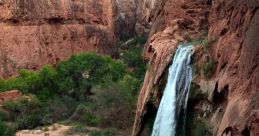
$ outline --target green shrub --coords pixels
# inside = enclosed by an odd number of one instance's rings
[[[12,136],[16,135],[14,134],[14,130],[5,124],[2,120],[1,118],[0,121],[0,136]]]
[[[47,127],[43,127],[43,129],[41,130],[45,131],[49,131],[49,128]]]
[[[206,48],[207,48],[211,45],[210,44],[208,40],[205,40],[201,41],[202,46]]]
[[[216,67],[216,63],[212,60],[211,59],[207,62],[203,62],[201,65],[202,73],[203,73],[205,77],[209,78],[214,74]]]
[[[17,129],[21,130],[22,129],[32,129],[38,126],[40,126],[44,125],[41,120],[43,115],[40,113],[33,113],[35,114],[31,114],[25,115],[19,118],[18,117],[16,121],[17,125]]]
[[[91,132],[90,136],[103,136],[102,133],[103,132],[98,131],[94,131],[92,132]]]
[[[48,65],[47,65],[37,72],[34,72],[26,70],[21,70],[18,77],[12,77],[6,80],[0,80],[0,91],[5,91],[15,89],[21,90],[24,93],[30,93],[37,94],[39,99],[43,100],[47,100],[53,97],[54,94],[57,89],[57,87],[54,81],[56,80],[55,78],[56,73],[53,67]]]
[[[204,121],[200,121],[197,125],[195,129],[194,130],[194,136],[205,136],[206,134],[206,129],[207,131],[206,125]]]
[[[79,104],[72,116],[70,116],[69,120],[73,122],[77,122],[82,124],[79,125],[83,124],[88,126],[92,126],[96,127],[96,126],[100,125],[102,119],[100,115],[101,115],[101,113],[97,113],[95,108],[97,108],[93,106],[97,106],[97,105],[93,103],[89,103],[92,105],[87,104],[89,105],[80,104],[80,106]]]
[[[70,112],[70,108],[73,109],[75,108],[73,107],[65,104],[69,103],[67,102],[65,103],[63,98],[55,97],[53,98],[55,99],[50,100],[46,103],[45,103],[44,107],[41,108],[41,111],[45,113],[46,113],[46,118],[43,118],[46,120],[41,120],[45,122],[44,124],[48,124],[52,122],[54,122],[68,118],[72,113]],[[72,103],[73,103],[73,100],[69,101]]]
[[[26,98],[22,97],[15,102],[12,102],[10,101],[3,104],[4,109],[8,110],[8,113],[9,111],[11,117],[11,121],[13,121],[15,126],[15,129],[30,129],[35,128],[35,127],[44,125],[49,123],[48,120],[49,120],[47,116],[48,114],[43,111],[42,110],[43,103],[40,102],[36,97],[32,97],[30,101],[28,98]]]
[[[1,108],[3,107],[0,107],[0,108],[0,119],[4,120],[4,121],[8,119],[9,115],[8,112]]]
[[[213,37],[212,38],[208,40],[206,39],[201,40],[201,44],[203,47],[206,53],[207,51],[208,53],[209,48],[210,50],[212,46],[218,39],[219,38]]]
[[[140,50],[136,48],[133,52],[127,50],[121,51],[121,55],[120,53],[121,56],[120,56],[124,63],[128,65],[130,67],[135,67],[139,65],[139,63],[143,63],[140,61],[142,61],[139,56],[139,53],[137,52],[141,52]]]
[[[8,101],[3,104],[3,108],[9,111],[13,120],[16,120],[14,119],[19,118],[18,115],[24,115],[28,113],[32,110],[36,110],[35,111],[40,107],[42,103],[35,97],[32,97],[30,101],[28,98],[22,97],[20,98],[15,102],[11,101]]]
[[[141,80],[145,80],[143,78],[146,71],[146,64],[142,58],[142,56],[143,46],[147,39],[144,37],[135,37],[132,41],[127,44],[123,43],[125,42],[120,42],[117,44],[119,56],[119,59],[123,61],[127,66],[133,70],[132,73],[132,75],[136,78],[137,78]]]
[[[84,125],[79,124],[75,124],[77,125],[73,127],[66,132],[67,135],[73,135],[79,133],[87,133],[89,130],[84,127],[82,126]]]
[[[125,100],[133,109],[136,102],[136,98],[139,90],[140,89],[141,81],[135,78],[130,75],[125,75],[122,80],[119,81],[119,88],[121,95],[124,101]]]
[[[30,99],[32,100],[24,99],[20,99],[16,102],[5,102],[4,104],[4,108],[10,112],[12,119],[11,121],[15,124],[16,129],[32,129],[39,126],[49,125],[55,122],[66,119],[72,115],[75,109],[80,102],[78,102],[75,100],[71,98],[66,96],[62,97],[55,97],[51,100],[44,102],[40,101],[35,96]]]
[[[103,131],[103,135],[106,136],[115,136],[116,134],[116,129],[106,129]]]
[[[79,101],[78,101],[68,96],[63,96],[61,100],[64,105],[66,106],[68,110],[68,114],[71,115],[73,114],[79,104],[83,102]]]
[[[113,81],[117,81],[121,78],[122,78],[126,71],[126,67],[123,63],[119,61],[115,61],[111,58],[107,56],[100,56],[93,53],[84,53],[79,55],[71,57],[72,58],[67,61],[65,61],[58,64],[57,68],[58,78],[59,80],[57,81],[59,88],[60,93],[68,92],[69,91],[74,94],[77,98],[84,98],[85,96],[86,95],[90,93],[92,87],[97,86],[107,86],[109,82]]]
[[[184,39],[188,41],[186,42],[191,42],[192,40],[192,38],[191,38],[189,33],[188,32],[184,32]]]
[[[106,129],[102,131],[98,131],[96,130],[90,133],[90,136],[115,136],[116,134],[116,129]]]
[[[125,129],[128,128],[133,125],[134,115],[132,111],[133,108],[135,108],[135,104],[132,99],[131,97],[136,97],[129,94],[133,94],[129,91],[130,92],[122,92],[122,90],[120,90],[120,86],[119,83],[111,83],[109,87],[101,88],[97,88],[93,89],[93,91],[94,95],[90,97],[88,102],[84,106],[87,107],[87,112],[84,113],[80,115],[84,115],[84,120],[88,120],[83,122],[89,123],[86,125],[97,126],[103,128],[110,127],[110,123],[115,128]]]
[[[27,91],[29,87],[27,83],[23,80],[18,78],[12,77],[7,80],[0,79],[0,90],[1,92],[9,90],[17,89],[19,90],[23,90],[21,91],[25,90]]]
[[[31,83],[31,87],[33,91],[30,91],[30,93],[32,93],[37,94],[40,99],[44,100],[48,100],[48,99],[53,97],[55,93],[56,95],[57,93],[58,88],[55,82],[57,80],[56,76],[57,74],[55,70],[52,66],[46,65],[37,73],[37,80],[33,80],[35,81],[34,85],[32,84]]]
[[[98,126],[99,125],[101,121],[101,117],[100,116],[95,114],[91,112],[86,112],[83,116],[85,117],[83,117],[85,122],[86,122],[87,125],[94,126]]]
[[[54,97],[53,99],[43,103],[35,96],[30,99],[30,100],[23,98],[17,100],[17,102],[13,102],[9,101],[4,103],[4,107],[11,115],[11,121],[14,122],[16,129],[32,129],[39,126],[49,125],[57,121],[63,120],[68,118],[74,112],[75,108],[80,102],[76,102],[74,99],[66,97]]]
[[[112,58],[107,56],[103,56],[97,55],[93,53],[83,53],[76,56],[70,57],[72,58],[67,61],[66,61],[59,63],[57,67],[57,71],[59,76],[64,78],[69,77],[71,77],[71,79],[80,80],[76,82],[75,83],[75,84],[81,80],[86,79],[90,83],[94,85],[102,84],[103,83],[107,82],[106,79],[108,77],[115,81],[122,77],[126,71],[125,72],[126,67],[120,61],[116,61],[112,60]],[[85,72],[88,73],[88,78],[83,77],[83,75],[81,75]]]

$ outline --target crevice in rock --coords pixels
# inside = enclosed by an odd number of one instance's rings
[[[142,124],[140,130],[140,132],[138,136],[142,136],[144,134],[142,133],[147,133],[147,136],[152,130],[155,119],[157,111],[157,110],[154,105],[150,102],[148,102],[146,106],[147,106],[146,110],[147,109],[146,113],[143,117],[142,120]],[[150,132],[144,132],[145,130],[148,131]]]
[[[51,24],[62,24],[63,23],[63,19],[62,18],[54,17],[49,19],[48,18],[48,23]]]
[[[232,131],[233,131],[232,127],[228,127],[223,131],[222,136],[231,136]]]
[[[222,36],[227,33],[228,29],[227,31],[227,28],[223,28],[225,29],[221,30],[220,35]]]
[[[215,97],[216,98],[215,94],[216,95],[217,92],[218,94],[218,82],[216,82],[215,87],[213,91],[213,96],[212,100],[214,101]]]
[[[218,83],[216,83],[216,86],[214,92],[213,98],[213,102],[217,105],[221,103],[222,103],[227,100],[229,89],[228,90],[229,86],[227,85],[225,86],[222,91],[219,92],[218,89]]]
[[[207,5],[212,5],[212,0],[207,0]]]
[[[221,66],[221,70],[222,70],[226,67],[227,63],[225,61]]]
[[[12,24],[18,24],[19,22],[19,20],[14,18],[7,20]]]
[[[251,20],[252,20],[254,16],[259,8],[259,7],[255,7],[252,12]]]
[[[250,136],[250,132],[247,126],[246,126],[244,130],[242,130],[242,135],[245,136]]]

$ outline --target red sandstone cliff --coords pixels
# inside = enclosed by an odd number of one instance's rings
[[[232,135],[247,135],[245,131],[250,131],[250,135],[255,136],[259,134],[259,79],[259,36],[258,38],[259,30],[259,1],[254,0],[250,1],[235,0],[223,1],[218,0],[214,2],[211,11],[210,19],[209,38],[218,37],[218,41],[214,44],[212,49],[214,58],[218,61],[218,66],[214,77],[217,83],[217,91],[220,92],[224,90],[228,91],[227,102],[227,106],[217,132],[218,136],[226,132],[227,128],[230,128]]]
[[[135,20],[133,1],[120,0],[118,1],[110,0],[33,0],[0,0],[0,77],[7,77],[16,73],[20,69],[37,69],[45,64],[54,64],[69,57],[74,54],[85,51],[92,51],[104,54],[113,54],[115,40],[119,37],[128,36],[134,34]],[[118,33],[122,31],[126,33]]]
[[[208,56],[214,59],[217,65],[214,75],[208,79],[199,75],[193,79],[194,84],[197,84],[200,90],[209,94],[208,100],[200,100],[200,102],[212,108],[207,118],[210,128],[214,135],[244,135],[248,133],[251,135],[258,135],[259,125],[258,116],[259,96],[259,70],[258,66],[259,54],[259,40],[258,36],[259,30],[259,13],[258,9],[259,5],[258,0],[252,0],[248,1],[240,0],[213,0],[211,5],[209,0],[106,0],[0,0],[0,77],[7,77],[14,74],[21,68],[32,69],[37,69],[45,64],[54,64],[69,57],[74,54],[85,51],[92,51],[112,55],[114,51],[114,42],[119,38],[131,37],[135,32],[138,34],[149,34],[149,39],[145,47],[143,54],[144,58],[149,60],[149,67],[139,97],[136,113],[136,118],[133,135],[139,135],[145,123],[143,121],[146,116],[151,112],[149,106],[152,105],[157,109],[163,91],[163,87],[166,81],[166,73],[174,52],[180,42],[190,39],[206,38],[210,41],[214,41],[211,46],[209,53],[203,54],[202,48],[196,47],[196,54],[195,63],[198,63]],[[199,102],[195,106],[199,107]]]
[[[151,23],[150,35],[144,51],[143,56],[149,61],[149,65],[141,91],[138,100],[133,135],[140,135],[145,123],[146,119],[152,111],[152,105],[156,108],[158,107],[166,80],[166,72],[178,43],[185,40],[192,39],[197,39],[201,37],[207,38],[211,45],[208,53],[202,55],[202,48],[197,47],[195,55],[195,63],[198,63],[208,56],[216,62],[216,71],[212,77],[208,79],[199,75],[193,79],[194,84],[197,84],[200,90],[209,94],[208,100],[200,101],[202,105],[207,104],[210,110],[207,119],[207,124],[211,130],[213,135],[245,135],[249,134],[255,136],[259,134],[259,115],[258,111],[259,107],[259,51],[259,40],[258,36],[259,30],[259,1],[253,0],[254,1],[231,0],[227,1],[219,0],[208,1],[200,0],[163,0],[159,1],[155,1],[155,8],[149,12],[148,17],[145,16],[141,18],[148,18]],[[198,101],[195,107],[199,106]]]

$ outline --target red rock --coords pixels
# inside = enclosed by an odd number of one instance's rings
[[[42,0],[31,0],[27,1],[21,0],[3,0],[0,5],[0,77],[7,77],[16,74],[19,69],[31,69],[35,70],[40,68],[43,64],[55,64],[59,61],[67,59],[72,55],[82,52],[96,52],[102,54],[108,54],[113,55],[115,48],[115,40],[120,36],[128,36],[134,33],[135,11],[134,1],[122,0],[118,1],[108,0],[86,0],[82,1],[74,0],[56,0],[52,1]],[[124,19],[118,21],[118,17],[122,14],[126,15]]]
[[[259,30],[259,2],[255,0],[251,1],[232,0],[226,1],[218,0],[212,1],[212,6],[208,5],[202,1],[186,0],[188,1],[172,0],[162,1],[156,1],[156,7],[147,14],[148,18],[152,21],[149,40],[145,47],[143,55],[149,62],[149,66],[142,89],[140,93],[137,106],[134,130],[132,135],[139,135],[142,127],[144,126],[143,119],[148,113],[148,102],[157,107],[161,98],[163,89],[161,82],[165,82],[164,80],[166,71],[172,57],[178,41],[182,41],[181,35],[186,39],[182,32],[188,32],[189,37],[196,39],[202,35],[202,31],[208,30],[208,40],[213,42],[210,43],[212,48],[209,55],[217,62],[216,72],[211,79],[202,79],[204,80],[213,81],[217,87],[212,87],[212,91],[216,91],[226,93],[227,97],[221,101],[227,105],[222,107],[223,115],[218,126],[211,126],[214,130],[218,130],[213,134],[220,136],[229,130],[232,135],[246,135],[243,133],[248,133],[251,135],[258,135],[258,117],[259,101],[258,97],[259,93],[259,60],[259,40],[258,36]],[[199,62],[204,56],[197,55],[201,57],[194,60]],[[212,107],[215,109],[221,109],[221,107]],[[169,44],[169,41],[177,41]]]
[[[257,10],[259,6],[259,1],[233,1],[226,1],[228,2],[219,1],[215,1],[212,8],[210,19],[210,23],[209,38],[217,37],[218,41],[213,46],[213,54],[218,62],[218,66],[215,79],[218,79],[218,87],[220,92],[224,87],[228,86],[228,103],[220,125],[217,134],[219,136],[229,127],[233,130],[232,134],[239,135],[244,135],[242,134],[246,127],[250,128],[249,124],[251,111],[259,109],[258,103],[259,83],[258,79],[259,75],[258,59],[259,51],[259,41],[258,37],[259,29],[259,11]],[[254,130],[248,130],[251,134],[255,134]],[[258,125],[257,123],[257,130],[259,130]]]
[[[22,96],[22,93],[18,90],[10,90],[12,91],[0,92],[0,106],[3,102],[7,101],[11,101],[9,100],[13,101]]]

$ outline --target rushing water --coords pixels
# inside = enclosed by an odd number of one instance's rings
[[[169,73],[166,86],[164,92],[157,114],[154,124],[153,130],[152,132],[152,136],[172,136],[185,135],[185,121],[187,105],[189,91],[190,85],[192,78],[192,65],[193,45],[180,45],[177,50],[174,57],[173,62],[169,69]]]

